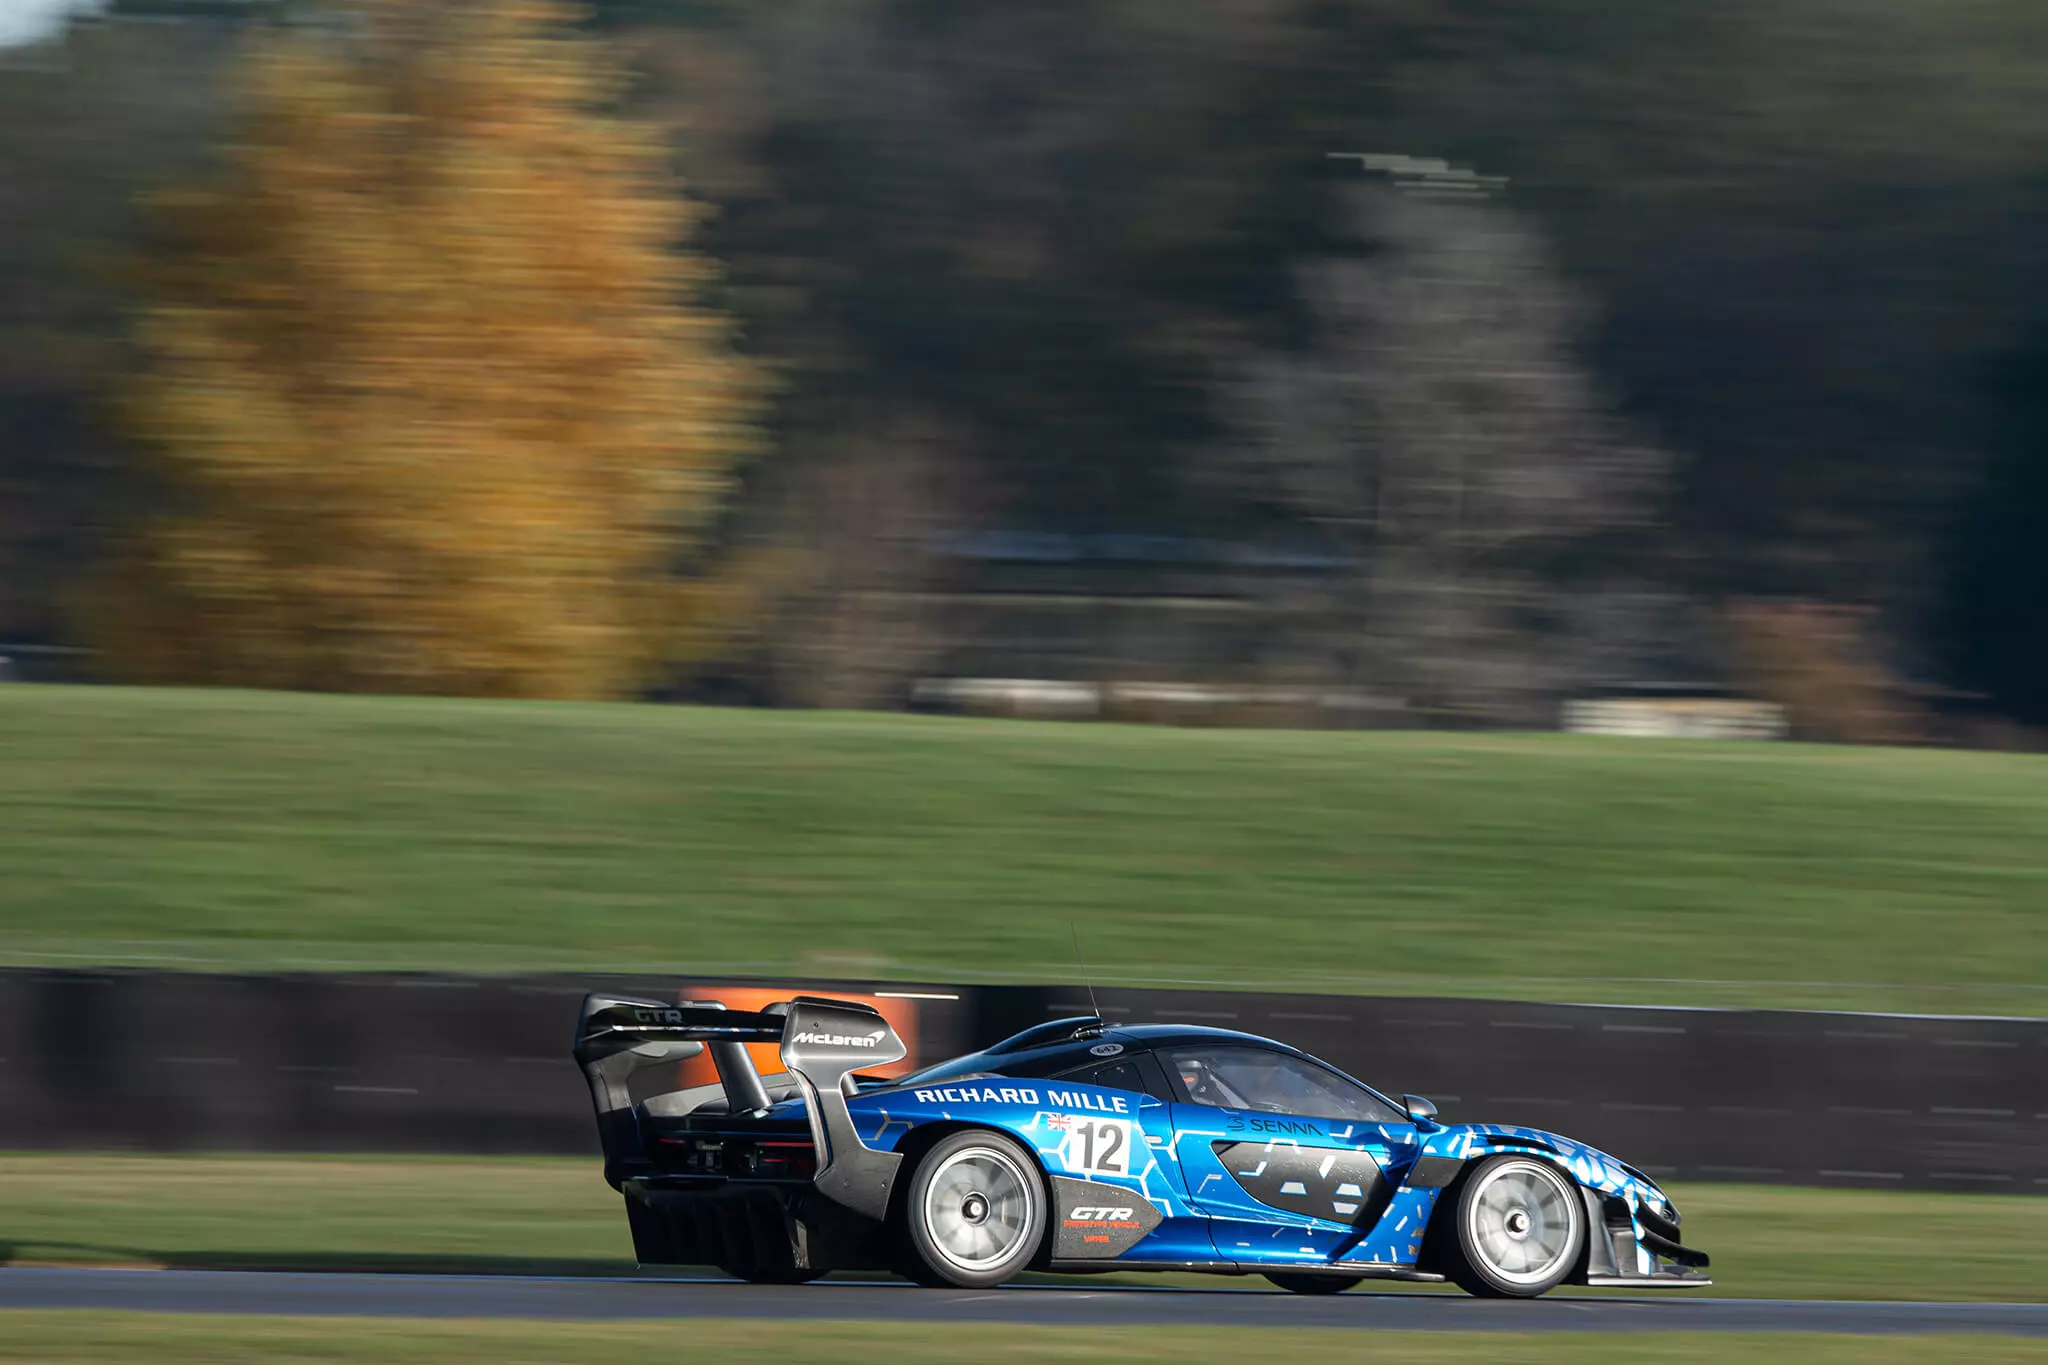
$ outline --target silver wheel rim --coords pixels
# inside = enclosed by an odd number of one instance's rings
[[[1523,1286],[1545,1282],[1563,1271],[1565,1259],[1572,1254],[1576,1220],[1573,1192],[1554,1171],[1533,1162],[1505,1163],[1481,1174],[1468,1206],[1469,1242],[1485,1259],[1491,1272],[1506,1283]]]
[[[1017,1162],[1003,1152],[974,1146],[947,1156],[926,1186],[923,1201],[923,1220],[936,1251],[950,1263],[969,1273],[983,1273],[1004,1263],[1022,1248],[1031,1216],[1029,1176]]]

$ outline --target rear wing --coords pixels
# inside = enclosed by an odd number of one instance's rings
[[[855,1071],[898,1061],[908,1049],[876,1009],[854,1002],[802,995],[757,1012],[730,1011],[716,1001],[667,1002],[594,993],[584,998],[572,1053],[590,1085],[610,1184],[652,1170],[633,1093],[634,1074],[710,1052],[729,1113],[736,1116],[762,1113],[774,1100],[746,1049],[748,1043],[776,1043],[791,1085],[804,1098],[818,1162],[817,1188],[835,1200],[880,1219],[898,1158],[866,1148],[856,1135],[845,1103]],[[718,1097],[694,1096],[693,1110]]]

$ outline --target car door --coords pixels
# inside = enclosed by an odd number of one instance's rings
[[[1189,1206],[1180,1168],[1172,1153],[1171,1089],[1157,1062],[1145,1052],[1125,1052],[1116,1043],[1102,1046],[1118,1048],[1119,1055],[1058,1073],[1044,1082],[1047,1102],[1062,1106],[1074,1098],[1065,1087],[1073,1083],[1102,1087],[1127,1095],[1129,1102],[1118,1115],[1095,1112],[1062,1113],[1057,1167],[1069,1175],[1130,1188],[1160,1215],[1136,1244],[1126,1247],[1111,1242],[1120,1261],[1133,1264],[1201,1265],[1213,1258],[1208,1218]],[[1076,1191],[1062,1185],[1054,1251],[1062,1259],[1086,1259],[1103,1238],[1092,1225],[1103,1220],[1103,1199],[1090,1197],[1086,1203],[1099,1207],[1078,1217],[1065,1196]]]
[[[1178,1095],[1171,1106],[1176,1153],[1191,1204],[1211,1219],[1211,1232],[1219,1254],[1247,1264],[1302,1264],[1351,1257],[1373,1231],[1394,1192],[1385,1172],[1405,1166],[1417,1142],[1413,1123],[1379,1096],[1305,1055],[1231,1041],[1162,1047],[1156,1053]]]
[[[1119,1055],[1056,1073],[1046,1080],[1048,1103],[1061,1104],[1066,1096],[1065,1086],[1077,1083],[1118,1091],[1129,1099],[1122,1114],[1096,1116],[1086,1113],[1064,1115],[1063,1167],[1078,1174],[1132,1179],[1144,1185],[1149,1181],[1165,1182],[1155,1193],[1168,1199],[1184,1193],[1178,1168],[1163,1152],[1171,1144],[1170,1094],[1155,1062],[1143,1053],[1123,1052]]]

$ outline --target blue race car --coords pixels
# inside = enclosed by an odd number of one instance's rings
[[[977,1052],[892,1080],[861,1074],[907,1055],[882,1015],[859,1003],[803,996],[756,1013],[597,994],[584,999],[573,1052],[593,1091],[609,1184],[621,1191],[640,1263],[713,1266],[752,1282],[800,1283],[834,1270],[890,1270],[931,1285],[990,1287],[1028,1269],[1067,1273],[1139,1270],[1257,1273],[1290,1292],[1332,1294],[1366,1280],[1453,1281],[1474,1295],[1535,1297],[1561,1283],[1655,1287],[1705,1286],[1708,1257],[1679,1243],[1679,1212],[1648,1176],[1592,1148],[1534,1128],[1439,1123],[1425,1098],[1391,1099],[1295,1048],[1250,1034],[1189,1025],[1115,1025],[1094,1017],[1050,1021]],[[677,1089],[675,1064],[710,1049],[717,1083]],[[760,1075],[746,1047],[778,1043],[784,1072]]]

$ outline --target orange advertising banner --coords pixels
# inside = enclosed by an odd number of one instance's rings
[[[920,1057],[917,1001],[893,996],[852,993],[845,990],[796,985],[753,987],[699,985],[682,988],[678,1000],[718,1001],[731,1010],[755,1011],[804,993],[860,1003],[876,1009],[907,1047],[906,1057],[897,1062],[863,1070],[863,1074],[894,1076],[907,1074],[925,1064]],[[680,1064],[678,1082],[683,1087],[715,1083],[718,1076],[708,1051]],[[777,1044],[747,1044],[757,1069],[764,1076],[783,1071]]]

